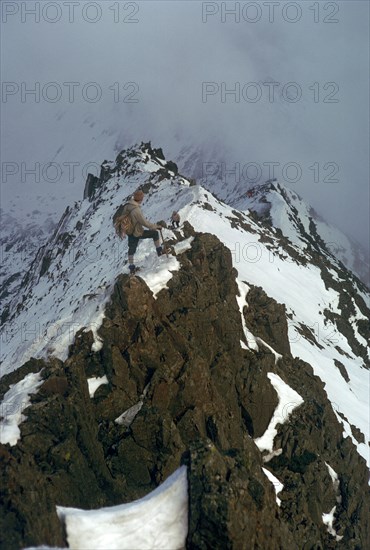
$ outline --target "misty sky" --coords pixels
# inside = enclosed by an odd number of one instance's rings
[[[19,205],[20,212],[48,202],[39,198],[55,197],[61,212],[71,201],[81,199],[85,180],[81,167],[90,161],[100,164],[105,158],[114,158],[119,148],[144,140],[163,148],[167,158],[175,159],[183,145],[195,145],[203,150],[205,162],[214,160],[210,152],[215,146],[228,165],[254,163],[263,169],[262,179],[268,176],[266,168],[276,161],[275,176],[295,190],[326,219],[369,247],[369,127],[368,2],[202,2],[198,1],[136,2],[24,2],[2,1],[1,73],[2,81],[2,202],[4,209]],[[52,183],[41,170],[51,162],[64,167],[61,175]],[[70,163],[79,163],[74,181],[69,181]],[[41,167],[40,180],[27,171],[38,163]],[[26,92],[35,88],[36,94]]]

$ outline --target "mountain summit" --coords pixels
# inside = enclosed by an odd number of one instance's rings
[[[43,544],[79,548],[98,548],[154,548],[306,548],[365,548],[369,537],[369,461],[368,389],[370,352],[369,293],[365,285],[332,255],[303,206],[275,181],[246,198],[248,209],[228,205],[196,182],[180,174],[177,165],[146,142],[121,151],[115,160],[104,159],[100,177],[88,176],[83,199],[67,208],[51,237],[43,244],[11,299],[3,319],[0,435],[1,481],[5,489],[0,521],[3,546],[10,549]],[[139,276],[128,276],[127,243],[116,239],[112,222],[113,213],[140,187],[146,195],[142,211],[151,221],[168,220],[173,210],[179,211],[183,223],[178,230],[164,229],[164,239],[172,245],[173,255],[157,257],[151,243],[141,242],[135,259],[141,268]],[[276,202],[286,201],[287,219],[278,221]]]

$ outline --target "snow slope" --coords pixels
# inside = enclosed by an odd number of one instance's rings
[[[322,278],[320,268],[309,263],[305,265],[296,261],[283,249],[274,235],[274,231],[269,235],[273,244],[265,243],[266,234],[246,215],[241,216],[254,232],[246,231],[241,228],[232,227],[230,219],[236,223],[240,215],[236,216],[237,212],[225,207],[216,198],[199,188],[199,192],[212,207],[212,212],[200,212],[201,207],[187,206],[183,211],[186,217],[198,231],[206,232],[212,227],[219,238],[232,252],[234,265],[239,273],[239,279],[263,288],[267,294],[279,302],[286,304],[287,313],[291,319],[288,323],[290,343],[292,354],[310,363],[316,373],[323,381],[334,410],[343,426],[345,435],[350,437],[360,453],[370,465],[368,442],[370,437],[369,428],[369,369],[370,351],[369,344],[360,336],[361,342],[367,349],[365,359],[357,355],[352,349],[348,340],[338,329],[337,325],[328,323],[323,312],[325,308],[333,309],[338,308],[339,292],[326,286]],[[316,342],[307,338],[298,331],[302,324],[315,332]],[[350,424],[357,426],[365,437],[365,443],[359,443],[353,435]],[[346,383],[336,364],[336,360],[343,364],[349,376],[349,382]],[[369,304],[369,294],[358,290],[359,295]],[[304,251],[297,247],[296,251],[304,255]],[[338,415],[343,414],[349,421],[344,420]],[[333,263],[333,272],[337,273]]]
[[[252,210],[269,222],[274,227],[280,229],[285,236],[305,248],[307,242],[330,253],[360,278],[365,285],[370,289],[370,251],[353,239],[331,224],[326,222],[318,213],[284,182],[275,179],[266,181],[269,171],[261,164],[251,162],[259,168],[260,172],[251,166],[250,171],[245,172],[245,165],[240,162],[240,158],[233,161],[234,155],[221,144],[214,146],[209,145],[206,147],[185,145],[178,153],[176,158],[181,172],[192,178],[222,201],[242,211]]]
[[[248,190],[251,196],[245,195],[235,202],[239,208],[252,210],[271,222],[272,226],[281,230],[284,236],[297,245],[305,247],[309,244],[318,250],[331,254],[340,261],[351,271],[356,275],[370,288],[370,262],[369,251],[364,250],[357,242],[349,238],[333,225],[326,223],[316,211],[302,200],[297,193],[288,188],[280,182],[273,180]]]
[[[38,205],[29,213],[29,203],[26,209],[12,205],[7,213],[0,209],[0,242],[1,258],[0,279],[0,297],[2,301],[2,318],[4,318],[7,306],[18,292],[23,279],[30,267],[39,248],[46,243],[52,234],[60,217],[59,209],[53,208],[53,203],[38,195]]]

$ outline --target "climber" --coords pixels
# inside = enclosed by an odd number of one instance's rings
[[[175,228],[175,226],[178,228],[180,224],[180,216],[177,211],[173,211],[173,212],[171,216],[171,222],[172,228]]]
[[[143,239],[152,238],[154,242],[158,257],[165,253],[165,251],[160,244],[158,230],[162,230],[162,225],[154,224],[146,220],[141,211],[141,204],[144,198],[144,194],[142,190],[138,190],[134,193],[133,198],[128,201],[123,210],[123,215],[128,214],[130,215],[133,225],[133,233],[128,236],[128,257],[130,274],[134,274],[138,269],[134,264],[134,255],[140,240]],[[149,229],[145,230],[144,231],[143,226]]]

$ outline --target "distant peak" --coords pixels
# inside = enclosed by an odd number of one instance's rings
[[[272,193],[276,193],[282,196],[285,201],[298,200],[303,202],[303,199],[294,191],[279,181],[275,177],[274,179],[270,179],[263,183],[250,188],[246,193],[247,198],[266,196],[266,199],[268,195]]]

